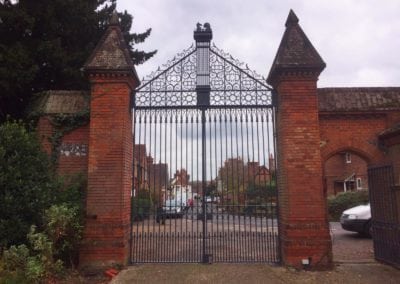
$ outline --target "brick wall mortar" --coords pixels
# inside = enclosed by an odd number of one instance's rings
[[[322,179],[318,106],[316,94],[316,81],[297,77],[281,79],[276,87],[278,94],[277,121],[277,140],[278,179],[280,210],[280,235],[283,263],[297,267],[301,267],[301,260],[311,258],[311,265],[315,267],[328,267],[332,265],[332,257],[330,236],[326,213],[326,200],[323,192]]]
[[[134,84],[126,81],[113,78],[97,77],[91,77],[92,91],[89,148],[87,209],[87,218],[84,235],[85,244],[80,253],[80,266],[103,266],[112,263],[127,264],[129,252],[130,204],[131,179],[133,159],[132,152],[132,120],[129,108],[131,88]],[[123,79],[132,80],[127,78]]]

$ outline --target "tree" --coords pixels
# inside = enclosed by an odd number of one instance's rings
[[[21,0],[17,1],[3,0],[0,5],[0,122],[5,121],[7,114],[16,119],[26,116],[26,110],[32,94],[51,89],[88,89],[88,81],[80,70],[104,33],[112,13],[116,7],[116,0]],[[121,29],[130,49],[130,54],[135,64],[140,64],[152,57],[156,51],[146,52],[136,49],[135,45],[144,41],[151,34],[151,28],[142,33],[131,33],[132,16],[126,12],[119,14]]]
[[[231,202],[235,203],[239,203],[241,198],[240,198],[243,194],[244,187],[247,175],[247,169],[242,159],[240,158],[230,158],[225,161],[223,166],[219,169],[217,178],[222,184],[222,197],[225,199],[230,199]]]
[[[50,169],[50,164],[47,155],[40,150],[40,145],[35,134],[27,131],[23,125],[19,122],[5,122],[0,127],[0,226],[0,252],[3,248],[13,244],[18,244],[26,242],[26,236],[31,225],[37,225],[41,223],[43,214],[53,201],[53,190],[55,186]]]

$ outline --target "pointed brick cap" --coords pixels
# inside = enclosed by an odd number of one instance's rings
[[[114,11],[110,19],[108,28],[100,40],[93,52],[84,65],[84,70],[90,74],[97,73],[101,73],[106,74],[110,73],[119,74],[132,74],[139,83],[139,80],[132,60],[130,56],[128,47],[123,37],[121,30],[117,13]]]
[[[267,80],[269,84],[273,85],[277,77],[287,71],[294,72],[308,72],[318,76],[322,70],[326,67],[326,65],[303,31],[298,23],[299,19],[291,9],[285,24],[286,28],[282,39],[270,71]]]

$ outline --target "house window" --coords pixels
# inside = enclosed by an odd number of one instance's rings
[[[346,151],[345,156],[346,163],[351,163],[351,155],[348,151],[347,153]]]
[[[357,178],[356,180],[357,188],[358,190],[362,189],[362,179],[361,178]]]

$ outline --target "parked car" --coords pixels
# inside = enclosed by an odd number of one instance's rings
[[[342,214],[340,220],[341,225],[344,230],[355,232],[368,236],[371,236],[371,211],[370,204],[365,205],[361,205],[345,210]]]
[[[184,210],[182,203],[174,199],[172,200],[167,200],[162,208],[158,208],[157,211],[156,220],[159,224],[160,220],[164,224],[166,218],[182,218]]]
[[[206,214],[205,214],[201,212],[200,211],[197,215],[197,220],[204,220],[204,216],[206,219],[207,220],[212,220],[213,218],[213,216],[211,212],[206,212]]]
[[[206,196],[205,201],[207,203],[219,203],[220,201],[220,197],[218,196]]]

